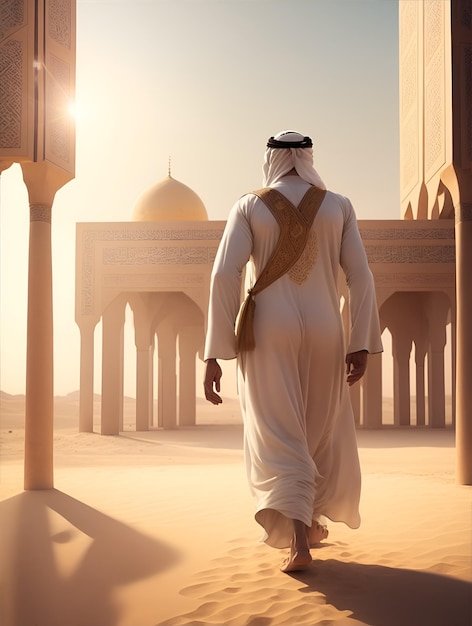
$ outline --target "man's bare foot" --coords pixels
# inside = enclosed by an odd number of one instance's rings
[[[303,570],[307,568],[312,562],[312,558],[309,549],[296,549],[293,540],[290,549],[290,553],[288,557],[283,561],[280,568],[282,572],[286,573],[290,572]]]
[[[313,525],[309,530],[308,535],[309,545],[312,547],[328,537],[329,533],[327,526],[323,525],[316,521],[313,521]]]

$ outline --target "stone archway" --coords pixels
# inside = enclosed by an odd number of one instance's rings
[[[203,351],[204,331],[204,316],[199,306],[187,295],[181,292],[133,293],[129,300],[134,315],[135,341],[137,354],[136,381],[136,430],[146,430],[153,425],[153,408],[154,350],[156,344],[158,356],[157,377],[158,426],[169,430],[178,426],[195,425],[196,381],[196,354]]]
[[[412,422],[410,397],[416,396],[416,412],[415,421],[417,426],[444,427],[446,423],[446,392],[445,369],[446,327],[451,318],[451,304],[447,295],[443,292],[429,291],[396,291],[380,306],[380,318],[382,329],[388,328],[392,337],[394,408],[394,426],[409,426]],[[414,367],[415,395],[410,392],[410,358],[414,349]]]

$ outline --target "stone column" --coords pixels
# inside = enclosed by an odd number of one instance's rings
[[[30,209],[27,336],[26,383],[24,487],[28,490],[53,488],[53,414],[54,410],[53,391],[53,319],[52,286],[51,221],[51,212],[55,193],[69,178],[61,173],[47,162],[22,164],[23,178],[28,190]]]
[[[79,410],[79,432],[93,432],[94,394],[94,336],[95,322],[88,324],[82,324],[80,327],[80,387]]]
[[[43,204],[30,204],[30,229],[29,252],[27,336],[26,383],[25,426],[25,468],[24,483],[25,489],[50,489],[54,487],[53,476],[53,333],[52,280],[51,237],[51,207]]]
[[[398,330],[392,337],[393,347],[394,373],[394,425],[399,426],[410,425],[410,393],[409,370],[409,362],[411,347],[411,343],[407,336],[403,336],[402,332]]]
[[[456,386],[456,476],[458,484],[472,485],[472,329],[472,294],[471,279],[472,257],[472,203],[459,207],[455,226],[456,238],[456,273],[457,303]]]
[[[103,328],[102,369],[102,396],[101,419],[101,434],[108,435],[118,435],[123,423],[123,374],[124,340],[125,302],[121,297],[117,297],[108,307],[103,315]]]
[[[429,427],[445,427],[445,412],[446,408],[445,393],[445,379],[444,356],[446,341],[446,326],[449,313],[449,300],[445,294],[431,293],[428,299],[428,315],[430,331],[430,344],[428,356],[428,381]]]
[[[137,346],[136,383],[136,431],[147,431],[152,421],[152,408],[153,396],[152,391],[153,369],[153,345]]]
[[[451,1],[452,41],[452,90],[453,108],[454,164],[461,196],[454,195],[456,250],[456,318],[457,322],[456,365],[456,477],[458,484],[472,485],[472,323],[472,289],[471,285],[472,247],[472,123],[470,114],[472,103],[472,97],[470,84],[472,49],[472,31],[470,19],[470,2]]]
[[[176,379],[176,333],[170,322],[162,323],[157,329],[158,343],[159,371],[158,374],[158,425],[165,429],[175,429],[177,425]]]
[[[429,426],[433,428],[445,428],[445,397],[444,346],[438,346],[433,343],[429,351],[428,366],[428,396],[429,418]]]
[[[452,393],[451,403],[452,425],[455,430],[456,422],[456,383],[457,377],[456,372],[457,356],[456,358],[457,349],[456,308],[455,297],[454,299],[454,303],[451,309],[451,344],[452,386],[451,395]]]
[[[152,328],[152,319],[156,303],[153,294],[141,293],[129,295],[129,303],[133,312],[135,335],[136,357],[136,431],[147,431],[152,424],[153,406],[153,364],[154,348]]]
[[[416,344],[415,355],[416,377],[416,422],[417,426],[425,426],[425,369],[424,365],[426,353],[424,349],[420,349]]]
[[[196,423],[196,357],[199,339],[198,335],[199,328],[188,327],[181,330],[179,336],[179,426],[194,426]]]
[[[369,355],[368,360],[368,366],[363,381],[362,393],[363,399],[363,427],[373,429],[382,427],[382,353]]]

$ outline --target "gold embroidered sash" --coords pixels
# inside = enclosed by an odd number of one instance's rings
[[[264,289],[291,269],[300,257],[305,247],[315,217],[325,196],[326,191],[313,186],[305,194],[297,209],[284,195],[272,188],[266,188],[251,192],[260,198],[267,206],[278,223],[280,228],[279,239],[264,269],[248,293],[241,310],[236,331],[236,352],[250,351],[254,349],[255,345],[253,330],[253,323],[255,308],[255,296]]]

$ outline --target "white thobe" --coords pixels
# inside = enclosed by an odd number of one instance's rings
[[[244,450],[249,484],[256,501],[256,520],[265,530],[265,541],[276,548],[288,547],[293,534],[293,519],[300,520],[309,526],[322,515],[356,529],[360,524],[359,507],[361,480],[354,422],[345,375],[345,353],[366,350],[370,353],[382,352],[378,314],[373,281],[351,203],[346,197],[328,191],[312,226],[311,244],[292,272],[287,273],[256,296],[254,324],[255,350],[238,355],[238,382],[244,427]],[[235,324],[241,301],[241,281],[248,262],[256,279],[265,266],[278,240],[280,226],[260,198],[248,193],[233,206],[217,253],[212,274],[205,358],[235,359]],[[345,345],[338,290],[339,265],[345,273],[348,287],[351,322],[349,345]],[[297,207],[309,186],[298,176],[288,176],[273,185]]]

